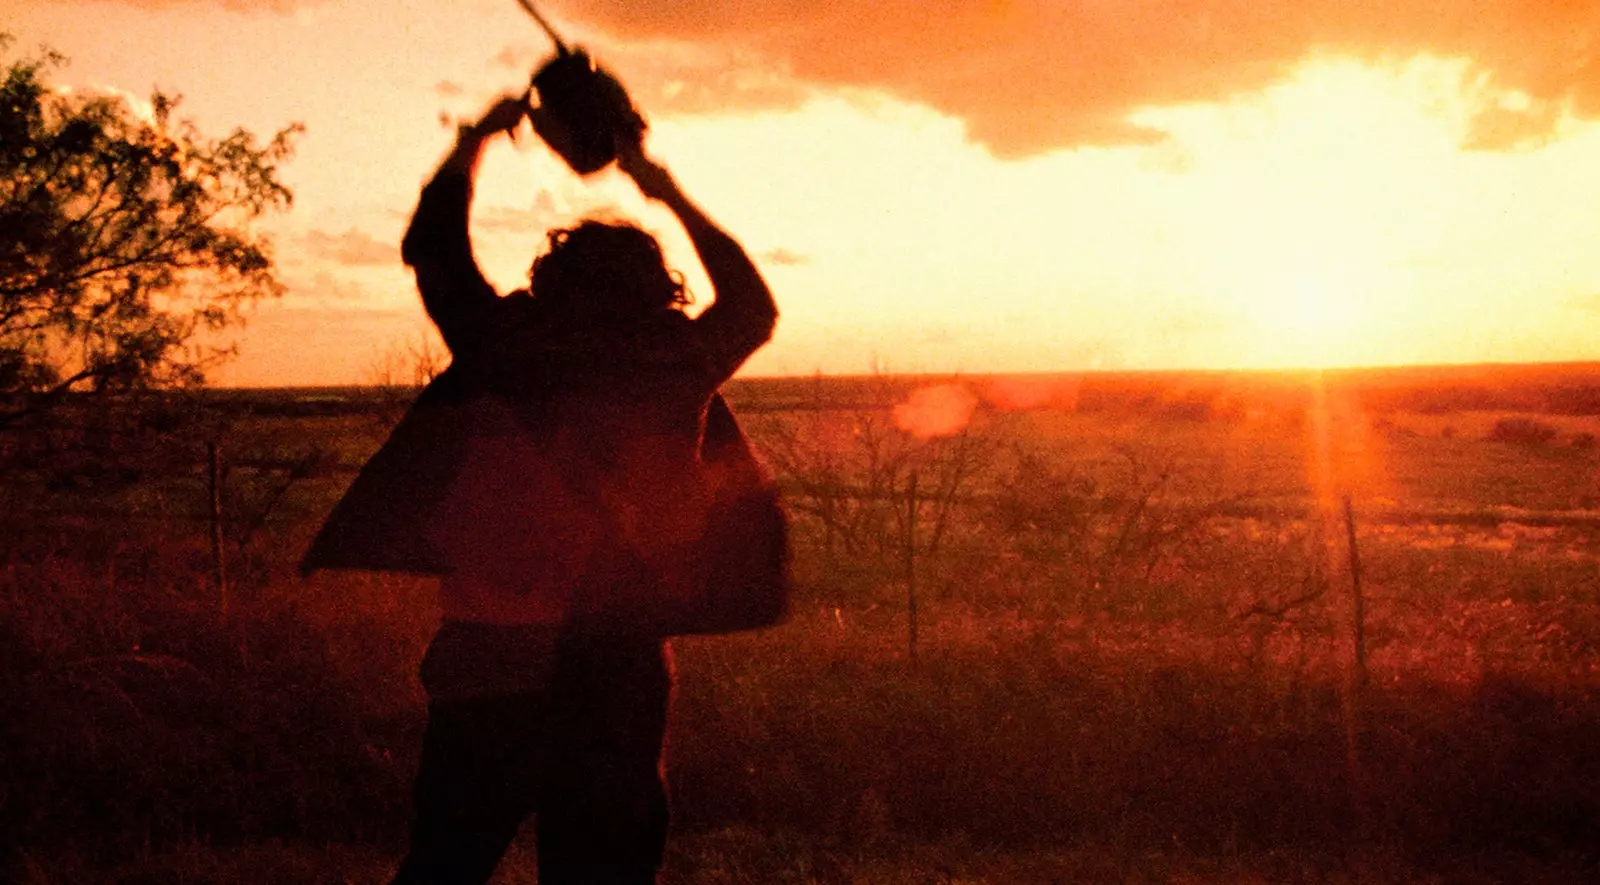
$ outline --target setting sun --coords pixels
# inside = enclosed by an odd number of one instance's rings
[[[1283,291],[1280,305],[1272,318],[1275,324],[1284,334],[1284,344],[1300,352],[1308,365],[1326,365],[1339,363],[1341,351],[1346,350],[1356,325],[1355,312],[1346,292],[1329,286],[1325,280],[1311,279]],[[1289,365],[1292,358],[1285,357],[1284,363]]]
[[[1325,367],[1351,364],[1357,351],[1356,339],[1370,319],[1363,315],[1360,295],[1354,275],[1333,269],[1308,270],[1302,276],[1270,278],[1258,297],[1258,327],[1261,335],[1259,358],[1267,364],[1285,367]]]

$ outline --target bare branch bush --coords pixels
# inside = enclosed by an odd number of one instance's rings
[[[1077,464],[1064,464],[1032,445],[1014,444],[1008,464],[1001,468],[980,517],[993,535],[999,572],[995,584],[1014,588],[1011,604],[1047,620],[1068,615],[1104,613],[1145,617],[1160,616],[1192,602],[1185,588],[1194,574],[1192,559],[1203,554],[1209,525],[1250,497],[1248,492],[1195,498],[1174,493],[1175,467],[1151,462],[1147,455],[1127,449],[1119,451],[1120,468],[1106,475]]]
[[[365,383],[373,392],[373,417],[387,427],[396,423],[423,388],[446,369],[450,362],[449,354],[436,335],[420,331],[408,339],[393,341],[382,351],[368,370]]]
[[[896,395],[882,380],[873,401],[832,408],[824,406],[753,417],[751,429],[784,489],[801,543],[814,543],[822,554],[819,560],[833,577],[852,573],[879,588],[899,573],[909,544],[914,557],[935,561],[958,533],[962,510],[989,468],[995,443],[979,418],[954,435],[919,439],[896,426],[891,407]],[[911,537],[909,521],[913,476],[916,490],[916,536]]]
[[[1213,553],[1207,535],[1214,523],[1255,497],[1251,491],[1205,493],[1208,484],[1169,457],[1122,445],[1110,464],[1083,464],[1027,432],[1013,433],[997,415],[981,413],[954,435],[921,440],[896,426],[892,408],[900,393],[879,380],[882,390],[860,402],[759,415],[753,429],[780,478],[802,542],[815,544],[830,581],[858,580],[854,593],[880,594],[894,587],[903,571],[908,545],[919,570],[944,598],[959,595],[973,605],[1003,607],[1046,620],[1095,612],[1158,619],[1203,607],[1225,620],[1230,597],[1208,597],[1197,578],[1197,561]],[[908,524],[913,476],[916,483],[915,538]]]

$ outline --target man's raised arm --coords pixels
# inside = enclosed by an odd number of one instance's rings
[[[413,268],[425,307],[452,353],[479,336],[499,298],[483,276],[473,256],[467,225],[477,164],[488,138],[516,127],[526,112],[526,105],[520,100],[505,98],[496,103],[478,123],[461,127],[455,146],[424,189],[402,243],[402,259]]]
[[[706,334],[702,338],[709,350],[706,354],[719,381],[729,377],[750,355],[772,337],[778,314],[774,297],[760,273],[738,242],[706,216],[681,190],[666,169],[645,156],[638,146],[627,146],[619,151],[619,165],[636,183],[645,196],[664,203],[682,223],[714,289],[714,303],[699,315],[696,322]]]

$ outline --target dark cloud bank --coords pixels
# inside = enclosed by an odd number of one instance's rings
[[[802,84],[880,89],[964,119],[971,137],[1001,157],[1023,156],[1059,147],[1154,142],[1162,135],[1126,122],[1129,111],[1146,106],[1222,99],[1267,87],[1313,51],[1379,62],[1400,62],[1422,54],[1470,58],[1489,81],[1483,115],[1467,136],[1468,146],[1491,149],[1511,148],[1549,134],[1566,107],[1580,117],[1600,117],[1600,4],[1589,0],[964,0],[937,4],[916,0],[649,0],[550,0],[551,12],[626,42],[662,41],[736,55],[745,64],[783,71]],[[737,105],[749,102],[745,90],[731,89],[726,67],[682,70],[700,105],[719,92]],[[1494,97],[1512,89],[1534,99],[1525,112],[1498,107]]]
[[[1004,158],[1064,147],[1156,142],[1163,135],[1126,121],[1138,107],[1223,99],[1269,86],[1313,51],[1395,63],[1423,54],[1470,58],[1487,81],[1482,112],[1465,138],[1468,147],[1512,149],[1547,137],[1567,111],[1584,118],[1600,117],[1600,3],[1593,0],[950,0],[544,0],[540,5],[556,20],[600,32],[620,44],[605,60],[619,69],[651,108],[696,111],[793,106],[810,86],[879,89],[965,120],[970,137]],[[116,0],[152,8],[217,5],[238,11],[284,13],[331,0]],[[503,51],[500,63],[517,66],[535,61],[547,51],[531,26],[526,45]],[[1533,99],[1524,110],[1503,107],[1496,99],[1514,89]],[[453,4],[439,0],[439,15],[452,15]]]

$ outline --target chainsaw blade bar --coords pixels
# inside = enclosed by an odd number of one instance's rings
[[[520,5],[528,12],[553,41],[560,53],[564,55],[568,53],[568,48],[562,39],[550,24],[533,5],[530,0],[516,0]]]

